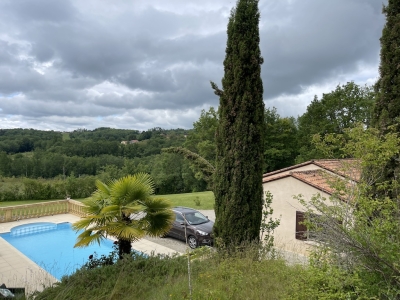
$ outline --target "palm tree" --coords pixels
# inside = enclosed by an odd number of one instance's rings
[[[88,200],[84,201],[87,216],[73,224],[74,231],[85,230],[77,236],[77,241],[74,247],[85,247],[95,242],[99,242],[108,236],[116,238],[118,242],[118,250],[120,260],[124,254],[129,254],[132,248],[131,243],[140,239],[146,235],[155,236],[161,236],[168,232],[174,219],[174,215],[171,209],[171,204],[167,199],[149,197],[154,194],[154,182],[148,174],[142,173],[127,176],[117,180],[113,180],[106,184],[98,180],[96,184],[97,189]]]

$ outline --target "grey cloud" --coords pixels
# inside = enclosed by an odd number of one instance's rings
[[[121,83],[133,89],[137,89],[155,91],[161,92],[170,91],[176,89],[176,84],[174,81],[172,73],[170,70],[151,70],[149,74],[143,73],[136,69],[134,69],[125,74],[121,74],[120,76],[116,77],[116,81]]]
[[[46,44],[40,44],[40,47],[36,42],[32,44],[32,50],[31,54],[40,62],[47,62],[52,60],[55,56],[55,50],[51,47],[50,47]]]
[[[37,118],[49,116],[82,117],[92,116],[105,116],[123,112],[123,109],[110,109],[110,107],[103,107],[84,101],[77,103],[66,101],[61,105],[56,102],[48,102],[36,100],[24,99],[18,99],[18,100],[7,98],[0,98],[2,113],[4,115],[24,115]]]
[[[33,89],[46,89],[46,85],[42,78],[36,75],[39,75],[32,70],[17,66],[10,67],[6,67],[0,66],[0,94],[10,94],[23,92],[27,92]]]
[[[5,67],[5,66],[9,66],[16,63],[16,59],[14,55],[13,54],[18,52],[18,46],[14,44],[11,44],[7,42],[0,40],[0,66]]]
[[[132,114],[136,122],[148,124],[156,111],[165,118],[158,118],[156,122],[165,122],[165,127],[180,124],[191,127],[193,120],[179,118],[183,111],[199,111],[208,105],[218,106],[218,102],[209,85],[210,80],[219,83],[223,75],[223,61],[225,53],[227,16],[235,1],[216,1],[173,0],[169,1],[151,0],[145,2],[116,0],[112,2],[100,0],[74,1],[30,0],[0,1],[0,98],[0,116],[15,115],[24,120],[33,120],[42,127],[60,119],[60,124],[84,127],[85,121],[88,127],[97,124],[130,124]],[[262,67],[262,76],[264,84],[264,97],[268,103],[285,106],[307,107],[299,103],[296,97],[310,86],[321,86],[328,82],[336,82],[357,73],[360,66],[377,69],[379,55],[379,39],[384,21],[381,11],[381,2],[374,0],[266,0],[260,1],[261,19],[261,48],[265,61]],[[99,94],[89,92],[105,82],[111,82],[118,92],[109,91]],[[3,96],[19,94],[23,96],[12,99]],[[52,63],[48,67],[41,63]]]
[[[192,62],[200,65],[207,61],[211,61],[217,63],[222,63],[225,51],[226,36],[226,32],[220,32],[215,34],[211,34],[206,36],[189,34],[179,38],[175,39],[163,40],[158,47],[162,52],[161,58],[165,61]]]
[[[353,1],[341,1],[327,2],[315,1],[295,2],[290,11],[291,21],[284,25],[271,27],[261,32],[262,47],[265,60],[263,67],[263,77],[266,94],[266,98],[271,98],[283,94],[292,94],[300,92],[303,86],[332,79],[338,73],[350,72],[356,70],[360,61],[370,64],[376,64],[379,51],[379,39],[383,23],[383,19],[376,7],[375,3],[351,0]],[[371,25],[371,20],[378,20]]]
[[[60,1],[46,0],[37,0],[33,1],[29,0],[5,0],[2,5],[3,9],[7,10],[13,17],[20,20],[24,22],[54,22],[58,23],[62,22],[69,21],[73,18],[76,12],[72,4],[67,0]]]

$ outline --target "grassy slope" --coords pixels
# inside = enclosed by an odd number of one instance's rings
[[[346,299],[350,300],[363,299],[382,299],[367,291],[368,287],[360,281],[356,274],[346,272],[328,264],[317,267],[298,265],[287,265],[282,259],[259,259],[259,248],[252,246],[235,253],[222,250],[215,252],[211,252],[206,248],[197,249],[195,253],[197,258],[191,260],[191,275],[192,299],[248,300],[259,299],[312,300],[322,299],[329,300]],[[115,265],[88,269],[83,268],[69,277],[63,278],[60,284],[46,290],[37,296],[34,300],[49,299],[65,300],[84,299],[88,300],[111,299],[121,300],[144,299],[189,299],[188,265],[186,256],[179,257],[159,257],[139,258],[135,260],[126,258]]]
[[[167,258],[154,258],[131,261],[126,260],[116,265],[88,270],[82,270],[68,278],[64,278],[59,286],[47,290],[35,299],[46,299],[129,299],[189,299],[187,267],[187,261],[185,257]],[[302,299],[302,297],[294,297],[294,283],[303,271],[301,266],[287,266],[282,260],[266,260],[258,261],[250,256],[238,258],[233,257],[223,258],[215,254],[210,257],[192,261],[192,291],[193,299]]]

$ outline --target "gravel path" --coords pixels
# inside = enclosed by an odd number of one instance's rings
[[[146,237],[145,239],[150,241],[172,249],[181,253],[185,253],[186,251],[186,246],[184,241],[178,240],[170,237],[162,238]],[[198,210],[202,213],[210,219],[210,220],[215,221],[215,214],[214,210]]]

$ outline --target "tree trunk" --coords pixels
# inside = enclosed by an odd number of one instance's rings
[[[118,249],[119,259],[122,259],[124,254],[130,254],[132,249],[131,241],[129,240],[119,239],[118,242]]]

